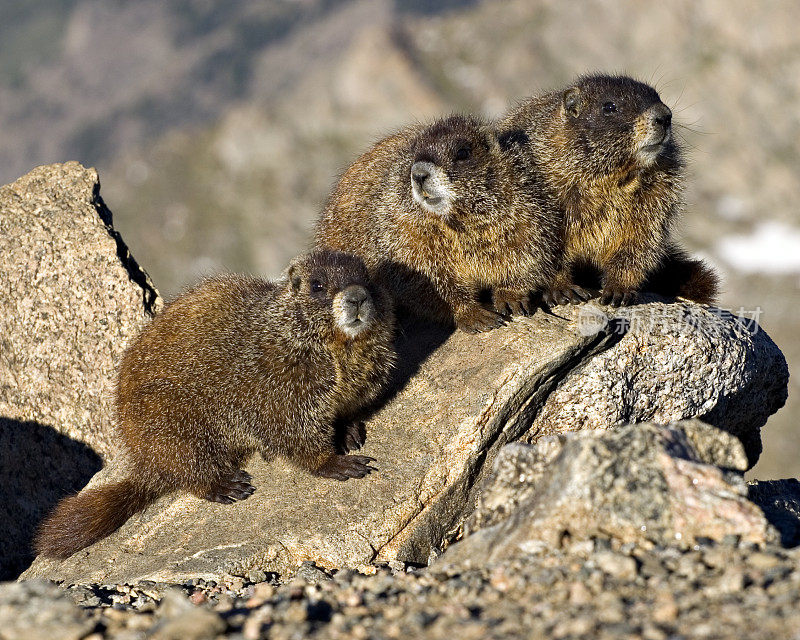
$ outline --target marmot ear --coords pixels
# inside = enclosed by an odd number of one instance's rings
[[[297,265],[293,261],[288,267],[285,272],[285,276],[291,287],[294,292],[299,291],[301,284],[301,278],[298,269]]]
[[[580,91],[576,86],[566,91],[563,96],[563,104],[565,112],[573,117],[577,117],[580,113],[581,109],[581,96]]]
[[[529,136],[522,130],[507,130],[509,131],[502,132],[497,135],[497,140],[502,150],[507,151],[514,146],[523,146],[529,142]]]

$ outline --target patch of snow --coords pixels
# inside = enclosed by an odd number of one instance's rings
[[[745,202],[740,198],[731,195],[727,195],[720,198],[717,202],[717,213],[724,219],[731,221],[735,221],[742,220],[745,216],[747,212],[747,208]]]
[[[759,223],[751,234],[743,235],[732,235],[721,238],[716,244],[715,252],[722,260],[735,269],[747,273],[759,273],[773,275],[782,275],[800,273],[800,229],[777,221]]]

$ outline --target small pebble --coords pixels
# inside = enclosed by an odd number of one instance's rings
[[[267,573],[261,570],[252,570],[247,573],[247,580],[251,583],[255,584],[265,582],[267,579]]]
[[[632,558],[628,556],[624,556],[611,552],[602,552],[596,554],[593,558],[599,568],[606,573],[620,579],[629,581],[634,580],[637,574],[636,567],[637,569],[636,561]]]
[[[747,564],[757,569],[769,569],[775,567],[781,563],[780,559],[774,555],[760,552],[756,552],[749,555],[746,560]]]

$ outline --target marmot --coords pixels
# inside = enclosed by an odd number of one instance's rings
[[[506,158],[492,126],[472,116],[453,115],[426,126],[410,126],[380,141],[348,168],[332,193],[316,227],[315,246],[352,252],[362,257],[373,275],[391,291],[399,305],[415,313],[473,333],[501,326],[509,313],[529,313],[532,291],[541,293],[556,275],[559,224],[555,216],[543,216],[540,207],[518,186],[513,168]]]
[[[594,75],[580,78],[569,88],[529,99],[515,108],[498,125],[509,149],[516,148],[520,179],[533,186],[550,210],[558,212],[561,222],[561,266],[544,299],[550,304],[582,301],[591,295],[575,280],[579,271],[599,270],[602,302],[618,305],[635,302],[638,292],[645,289],[669,295],[680,295],[706,304],[714,301],[719,284],[715,272],[701,261],[690,259],[670,237],[670,227],[682,207],[683,163],[678,145],[672,133],[671,112],[652,87],[625,76]]]
[[[222,275],[207,280],[170,303],[126,349],[119,368],[115,400],[119,435],[132,463],[130,475],[122,481],[90,489],[62,500],[40,528],[35,545],[39,554],[62,559],[106,536],[163,494],[181,490],[211,501],[230,503],[252,495],[251,477],[240,467],[255,450],[267,460],[280,455],[311,474],[339,480],[363,477],[371,471],[372,457],[342,454],[363,444],[363,423],[351,421],[366,404],[374,401],[388,380],[396,358],[393,346],[394,316],[390,295],[372,283],[361,259],[338,252],[317,252],[295,259],[277,282],[239,275]],[[344,441],[336,448],[334,425],[347,425]]]

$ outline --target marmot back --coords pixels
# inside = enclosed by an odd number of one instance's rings
[[[701,302],[712,302],[717,292],[717,277],[711,269],[699,261],[689,259],[670,237],[672,224],[682,208],[683,166],[680,150],[672,133],[671,112],[652,87],[625,76],[585,76],[566,89],[526,100],[497,125],[516,148],[522,180],[535,175],[538,193],[546,193],[547,205],[562,216],[561,265],[546,297],[551,304],[588,299],[589,293],[575,281],[576,274],[589,268],[599,271],[603,303],[630,304],[642,289],[686,296]]]
[[[556,218],[543,216],[524,190],[519,188],[493,128],[478,118],[454,115],[429,125],[408,127],[380,141],[348,168],[332,193],[316,228],[315,246],[351,252],[363,258],[375,278],[386,285],[400,305],[414,313],[471,332],[487,330],[502,324],[508,312],[528,312],[532,292],[541,292],[555,275],[558,226]]]
[[[88,490],[63,500],[41,527],[36,544],[39,554],[63,558],[113,532],[131,516],[165,493],[181,490],[212,501],[227,503],[247,498],[255,490],[241,465],[256,450],[267,460],[280,455],[311,474],[341,480],[363,477],[371,471],[372,458],[343,454],[363,443],[363,425],[356,420],[359,411],[378,396],[388,381],[395,359],[393,344],[394,315],[390,296],[370,281],[365,265],[356,257],[336,252],[317,252],[294,260],[280,281],[272,282],[246,276],[228,275],[211,278],[171,302],[126,350],[120,366],[116,390],[117,428],[132,465],[126,480]],[[346,423],[344,442],[336,443],[335,423]]]

